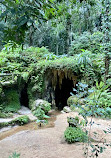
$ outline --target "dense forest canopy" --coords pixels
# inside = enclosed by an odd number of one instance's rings
[[[60,55],[65,54],[72,55],[80,53],[84,50],[92,51],[90,52],[94,53],[103,52],[105,55],[105,76],[108,76],[110,64],[111,54],[110,52],[111,50],[110,44],[111,46],[110,32],[111,34],[110,17],[111,4],[110,0],[78,0],[38,0],[11,0],[13,1],[7,0],[8,1],[2,0],[0,3],[0,35],[1,41],[0,46],[2,50],[4,45],[8,43],[13,48],[17,46],[17,44],[23,47],[31,46],[38,47],[46,46],[50,51],[55,53],[56,55]]]

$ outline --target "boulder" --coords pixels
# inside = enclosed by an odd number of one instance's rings
[[[86,99],[81,98],[80,100],[75,94],[74,96],[70,96],[67,101],[67,105],[70,106],[80,104],[80,105],[84,105],[86,101],[84,100]]]
[[[42,104],[44,104],[44,100],[40,99],[37,99],[35,102],[35,107],[37,107],[41,105]]]
[[[78,103],[78,98],[75,94],[75,96],[70,96],[67,101],[67,105],[70,106],[74,104],[77,105]]]
[[[38,109],[39,108],[40,108],[46,113],[48,113],[51,109],[51,104],[50,103],[46,101],[41,99],[36,99],[38,100],[35,100],[32,106],[32,111],[34,111]]]
[[[67,113],[71,112],[71,111],[70,107],[66,106],[63,108],[63,111]]]

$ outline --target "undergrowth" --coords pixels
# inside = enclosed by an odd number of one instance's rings
[[[87,140],[87,136],[85,132],[83,132],[83,130],[79,127],[69,127],[65,130],[64,135],[65,139],[68,143],[81,142],[86,142]]]

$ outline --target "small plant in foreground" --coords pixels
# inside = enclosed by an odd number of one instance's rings
[[[20,154],[19,154],[15,152],[11,155],[13,156],[9,156],[9,158],[20,158]]]

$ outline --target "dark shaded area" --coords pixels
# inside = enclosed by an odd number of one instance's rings
[[[23,106],[29,107],[29,101],[27,91],[27,86],[29,85],[25,84],[23,89],[21,90],[20,97],[20,104]]]
[[[59,82],[57,85],[55,91],[55,101],[56,105],[60,111],[61,110],[65,107],[63,106],[67,106],[67,99],[71,96],[70,93],[71,92],[73,91],[73,81],[69,79],[64,78],[62,82],[61,89],[59,86]]]

